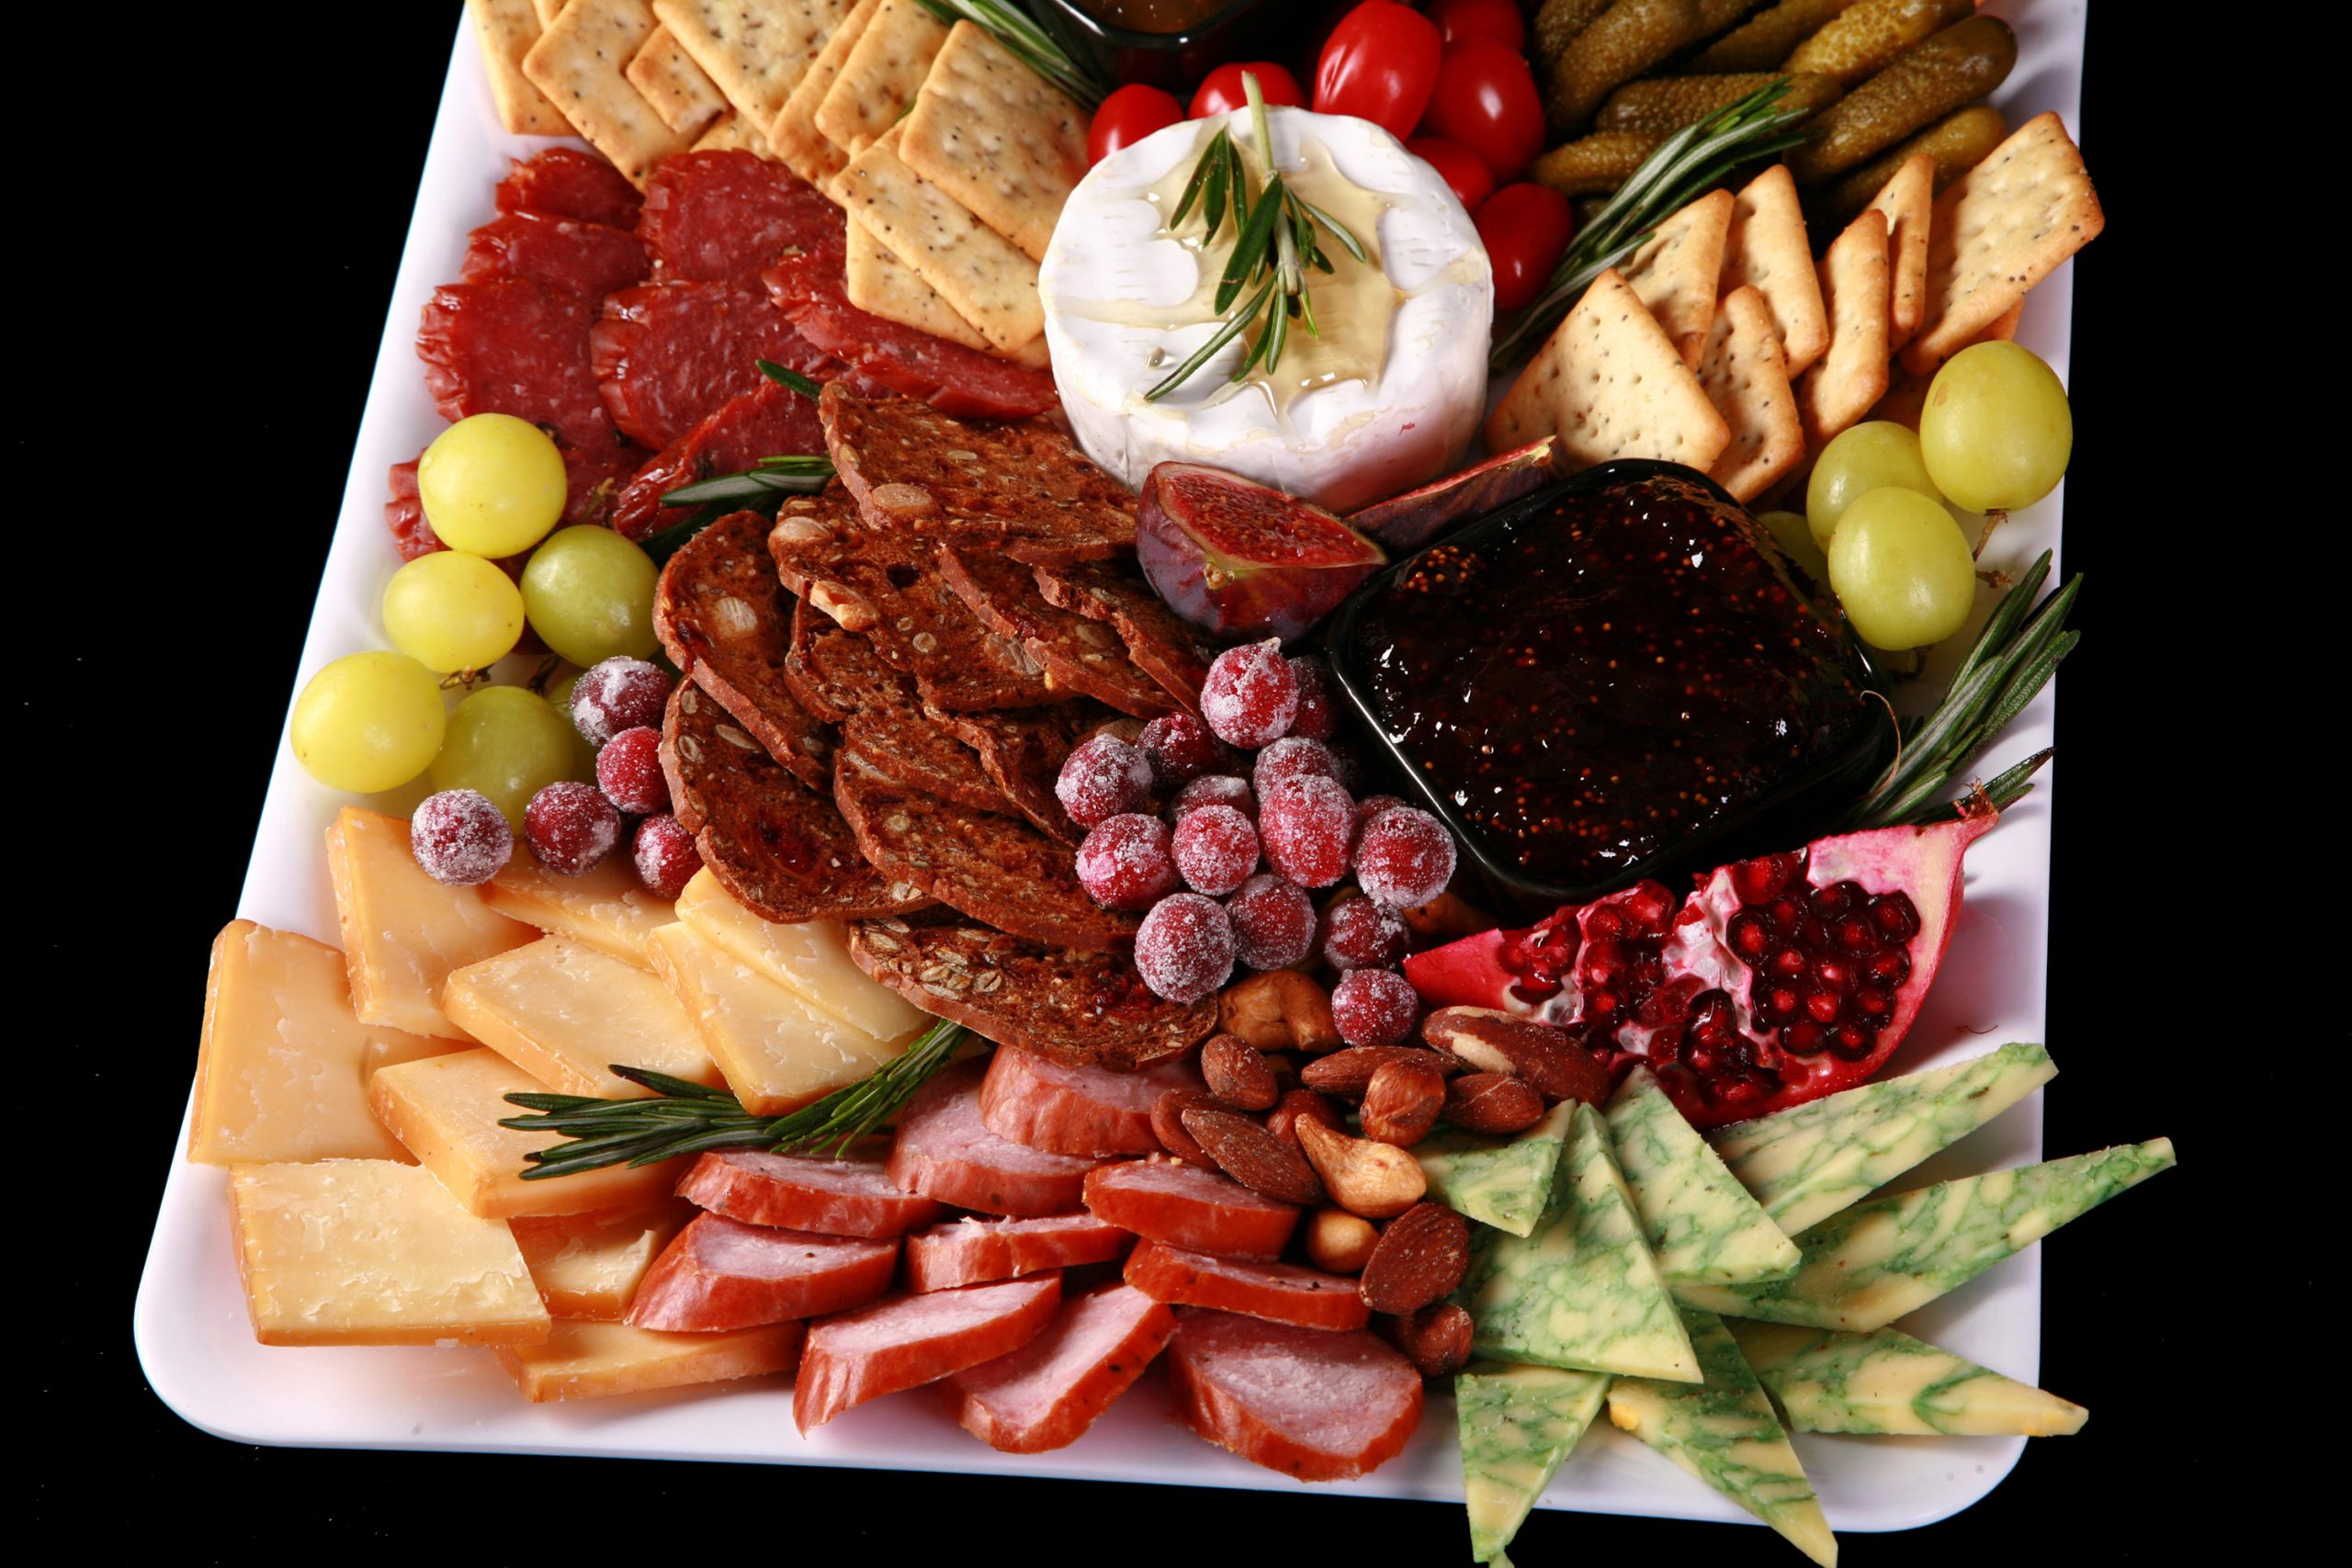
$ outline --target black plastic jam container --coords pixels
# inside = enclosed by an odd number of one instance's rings
[[[1593,880],[1547,881],[1498,852],[1483,828],[1467,818],[1406,744],[1393,739],[1375,696],[1369,652],[1359,637],[1394,583],[1430,553],[1426,550],[1385,567],[1337,610],[1323,638],[1335,674],[1349,701],[1428,808],[1444,820],[1499,899],[1532,907],[1587,901],[1645,878],[1664,878],[1748,854],[1786,849],[1816,834],[1884,767],[1894,735],[1878,674],[1859,641],[1843,633],[1841,618],[1814,609],[1814,616],[1839,630],[1839,651],[1859,712],[1843,732],[1814,749],[1755,794]],[[1685,482],[1747,520],[1744,530],[1773,572],[1808,607],[1817,604],[1765,530],[1704,474],[1680,465],[1651,460],[1620,460],[1578,472],[1448,534],[1430,547],[1479,553],[1482,546],[1499,548],[1524,521],[1574,499],[1666,476]]]
[[[1119,84],[1141,83],[1185,94],[1216,66],[1228,61],[1264,58],[1287,51],[1275,40],[1280,23],[1288,20],[1295,31],[1303,18],[1284,15],[1290,6],[1269,0],[1234,0],[1175,32],[1150,32],[1104,22],[1075,0],[1037,0],[1029,9],[1036,21],[1075,56],[1091,59]]]

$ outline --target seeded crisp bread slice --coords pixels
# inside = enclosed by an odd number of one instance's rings
[[[1719,189],[1687,205],[1659,224],[1652,239],[1634,254],[1624,269],[1624,278],[1681,354],[1686,364],[1696,370],[1708,345],[1735,199],[1730,192]]]
[[[853,305],[874,315],[985,353],[991,347],[985,336],[963,319],[937,291],[902,263],[860,222],[854,220],[847,225],[848,242],[844,272],[847,296]]]
[[[1821,264],[1821,276],[1833,329],[1828,352],[1798,383],[1799,407],[1809,446],[1815,451],[1860,420],[1886,391],[1891,378],[1888,344],[1891,265],[1885,214],[1872,208],[1860,214],[1831,244]]]
[[[1080,107],[972,23],[959,20],[923,82],[900,143],[899,155],[914,172],[940,187],[1034,259],[1042,260],[1062,206],[1088,166],[1088,120]]]
[[[1741,286],[1755,286],[1770,308],[1792,379],[1800,376],[1826,353],[1829,340],[1828,319],[1794,182],[1784,164],[1774,163],[1736,195],[1718,289],[1724,294]]]
[[[628,62],[623,73],[674,132],[688,137],[697,137],[729,108],[728,101],[665,26],[658,28]]]
[[[534,10],[529,0],[468,0],[501,125],[514,134],[561,136],[573,133],[571,126],[555,106],[528,80],[522,69],[523,60],[543,31],[545,19]]]
[[[1555,434],[1555,467],[1564,474],[1620,457],[1647,457],[1679,462],[1704,470],[1713,465],[1730,441],[1729,426],[1710,402],[1698,378],[1620,274],[1612,267],[1599,276],[1489,418],[1485,434],[1489,451],[1506,451]]]
[[[830,787],[834,741],[830,730],[796,698],[783,674],[797,604],[778,582],[766,546],[770,523],[763,514],[747,510],[714,521],[682,546],[663,566],[655,594],[654,621],[657,636],[669,658],[804,784],[819,791]]]
[[[900,121],[946,40],[949,29],[914,0],[882,0],[815,111],[815,126],[827,139],[854,157]]]
[[[850,155],[822,134],[816,125],[816,111],[883,0],[857,0],[793,91],[766,132],[777,156],[803,178],[822,189],[846,166]]]
[[[1078,692],[1136,717],[1155,718],[1176,708],[1176,701],[1160,684],[1136,667],[1114,626],[1050,604],[1040,591],[1031,568],[989,545],[960,549],[949,544],[941,547],[935,560],[945,581],[991,631],[1017,640],[1057,690]]]
[[[1021,348],[1044,333],[1036,261],[983,222],[944,191],[916,175],[896,153],[897,129],[859,153],[829,188],[848,212],[934,289],[998,351]]]
[[[1711,400],[1731,428],[1731,441],[1708,473],[1743,504],[1755,499],[1802,462],[1805,450],[1804,433],[1779,339],[1766,301],[1753,286],[1743,286],[1724,298],[1698,374]]]
[[[1934,159],[1924,152],[1905,161],[1870,205],[1883,214],[1888,223],[1891,255],[1889,352],[1901,349],[1917,332],[1924,308],[1933,202]]]
[[[747,130],[764,135],[833,29],[839,26],[850,8],[850,0],[652,0],[654,12],[731,104]]]
[[[522,71],[582,137],[640,189],[644,186],[656,162],[687,148],[688,141],[672,130],[624,74],[624,68],[658,25],[645,0],[571,0],[524,57]]]

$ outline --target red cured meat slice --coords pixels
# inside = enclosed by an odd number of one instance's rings
[[[981,1117],[990,1132],[1015,1142],[1057,1154],[1098,1156],[1152,1154],[1161,1147],[1149,1125],[1152,1105],[1169,1089],[1203,1089],[1204,1084],[1190,1055],[1159,1061],[1136,1072],[1116,1072],[1099,1067],[1062,1064],[1006,1045],[994,1054],[981,1089]]]
[[[1154,1158],[1102,1166],[1085,1178],[1083,1197],[1087,1209],[1100,1218],[1151,1240],[1221,1257],[1266,1261],[1278,1258],[1300,1213],[1296,1207],[1261,1195],[1224,1176],[1194,1166]]]
[[[1298,1265],[1241,1262],[1147,1241],[1129,1256],[1123,1274],[1127,1283],[1162,1303],[1214,1308],[1307,1328],[1333,1331],[1363,1328],[1371,1316],[1353,1279]]]
[[[630,231],[604,224],[536,212],[505,213],[471,231],[460,273],[460,282],[474,283],[499,277],[522,277],[593,299],[644,281],[650,268],[645,245]]]
[[[1167,1307],[1128,1286],[1113,1284],[1065,1302],[1045,1331],[1011,1354],[953,1375],[940,1385],[948,1408],[967,1429],[1001,1451],[1032,1453],[1058,1449],[1074,1442],[1128,1389],[1176,1331],[1175,1316]]]
[[[642,198],[629,181],[602,157],[573,148],[553,147],[527,160],[518,160],[495,189],[495,205],[501,212],[531,211],[593,221],[628,230],[635,224]]]
[[[920,1091],[901,1117],[887,1169],[894,1186],[964,1208],[1007,1215],[1054,1214],[1076,1210],[1094,1160],[1038,1151],[997,1136],[985,1126],[979,1106],[984,1063],[974,1061],[944,1069]]]
[[[907,1281],[913,1292],[928,1292],[1071,1266],[1105,1262],[1119,1258],[1135,1241],[1132,1234],[1084,1213],[1001,1220],[967,1219],[910,1234],[904,1240]]]
[[[446,547],[425,518],[418,491],[417,475],[420,458],[392,466],[389,471],[390,496],[385,508],[387,525],[401,559],[407,562]]]
[[[628,437],[652,448],[667,447],[730,399],[756,389],[764,379],[755,361],[764,358],[824,380],[839,373],[839,363],[809,344],[756,285],[695,281],[641,286],[607,296],[591,335],[593,374],[612,420]]]
[[[526,279],[507,278],[481,283],[442,286],[424,308],[417,347],[426,367],[426,387],[442,416],[452,421],[482,412],[504,412],[551,428],[560,445],[591,453],[609,453],[617,444],[590,363],[590,328],[597,314],[594,301]]]
[[[706,1210],[747,1224],[833,1235],[869,1237],[895,1236],[937,1219],[941,1207],[933,1201],[899,1190],[888,1181],[881,1160],[819,1158],[741,1150],[705,1153],[677,1187],[678,1194]]]
[[[713,477],[745,471],[764,456],[823,455],[825,448],[815,400],[762,378],[756,389],[730,399],[647,462],[618,492],[610,513],[613,527],[628,538],[643,538],[693,514],[693,508],[663,508],[660,497],[673,490]]]
[[[603,524],[607,520],[621,488],[645,457],[640,448],[624,442],[606,449],[565,448],[562,453],[567,475],[567,499],[561,520],[563,524]]]
[[[899,1251],[896,1241],[834,1236],[749,1224],[707,1213],[687,1224],[651,1266],[632,1301],[628,1321],[637,1327],[660,1330],[713,1332],[836,1312],[871,1301],[888,1288]]]
[[[944,412],[959,417],[1010,419],[1043,413],[1057,405],[1056,384],[1050,370],[1023,367],[865,312],[845,302],[811,302],[793,308],[790,318],[808,342],[854,367],[872,381],[898,392],[927,401]]]
[[[1035,1337],[1052,1317],[1060,1295],[1059,1275],[1047,1276],[884,1300],[811,1325],[795,1388],[794,1416],[800,1431],[805,1432],[868,1400],[932,1382],[1008,1354]]]
[[[831,252],[838,258],[846,246],[843,212],[820,192],[784,166],[742,151],[710,151],[673,156],[663,161],[650,176],[636,231],[656,257],[663,279],[749,279],[790,249]]]
[[[1333,1333],[1211,1310],[1185,1313],[1169,1346],[1170,1376],[1182,1416],[1199,1435],[1252,1462],[1308,1481],[1350,1479],[1364,1474],[1401,1451],[1417,1427],[1423,1407],[1422,1379],[1404,1356],[1367,1330]]]

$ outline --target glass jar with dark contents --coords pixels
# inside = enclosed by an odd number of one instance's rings
[[[1863,784],[1890,735],[1883,705],[1871,696],[1871,671],[1841,620],[1823,615],[1797,587],[1766,530],[1698,473],[1671,464],[1627,461],[1589,470],[1469,526],[1378,577],[1340,612],[1330,638],[1335,665],[1351,699],[1495,881],[1531,897],[1578,899],[1679,867],[1804,816],[1826,817]]]

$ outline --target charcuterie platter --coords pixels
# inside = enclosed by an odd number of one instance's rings
[[[2084,1412],[2035,1383],[2043,1302],[2035,1239],[2171,1164],[2168,1143],[2043,1150],[2044,1019],[2053,666],[2069,646],[2059,532],[2064,423],[2072,251],[2101,226],[2077,153],[2080,5],[1484,6],[1346,6],[1294,74],[1240,6],[490,0],[460,29],[247,883],[214,953],[200,1063],[141,1289],[137,1343],[155,1390],[192,1424],[245,1442],[724,1460],[1466,1499],[1477,1560],[1497,1561],[1528,1506],[1767,1523],[1821,1562],[1839,1530],[1906,1529],[1964,1508]],[[745,39],[736,11],[801,29]]]

